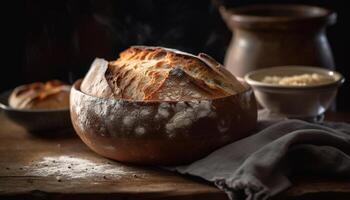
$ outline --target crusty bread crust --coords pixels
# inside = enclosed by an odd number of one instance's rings
[[[70,86],[65,84],[60,81],[56,80],[52,80],[45,83],[37,82],[25,85],[20,86],[14,89],[9,98],[9,105],[14,108],[21,109],[52,109],[69,108],[69,98]]]
[[[212,58],[205,54],[200,54],[196,56],[176,50],[158,47],[133,46],[122,52],[117,60],[109,62],[108,67],[101,65],[102,60],[96,60],[85,78],[82,84],[81,90],[87,94],[100,97],[111,97],[123,99],[142,100],[154,100],[171,101],[176,100],[213,99],[232,95],[243,91],[247,89],[231,74],[221,65]]]
[[[113,97],[113,94],[111,89],[106,79],[105,74],[108,68],[108,61],[104,60],[105,59],[96,58],[92,64],[81,85],[82,91],[88,94],[98,97]]]

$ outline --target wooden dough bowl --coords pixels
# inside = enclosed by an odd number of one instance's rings
[[[121,99],[109,99],[90,96],[80,91],[81,80],[77,80],[72,89],[70,96],[70,107],[71,119],[75,130],[84,143],[95,152],[105,157],[119,161],[137,164],[160,165],[175,165],[188,163],[201,158],[218,148],[224,145],[247,136],[251,134],[257,123],[257,113],[255,97],[251,88],[247,84],[247,90],[230,96],[210,100],[176,101],[137,101]]]

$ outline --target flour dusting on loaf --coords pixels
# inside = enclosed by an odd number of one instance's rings
[[[92,96],[136,100],[156,100],[169,101],[214,99],[232,95],[246,90],[245,86],[243,85],[221,65],[207,55],[203,54],[196,56],[176,50],[158,47],[133,46],[122,52],[117,60],[109,62],[99,59],[95,60],[90,70],[84,79],[81,86],[81,90],[85,93]],[[140,134],[142,129],[139,129]]]

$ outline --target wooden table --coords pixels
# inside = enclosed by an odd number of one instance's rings
[[[141,167],[128,165],[112,161],[99,156],[87,148],[72,131],[60,132],[61,136],[53,137],[39,137],[28,133],[22,128],[12,123],[0,114],[0,199],[107,199],[192,199],[227,199],[226,195],[209,183],[197,178],[185,176],[152,167]],[[330,199],[350,199],[350,181],[338,179],[326,179],[306,177],[293,178],[294,186],[273,199]],[[350,114],[328,114],[330,119],[350,122]]]

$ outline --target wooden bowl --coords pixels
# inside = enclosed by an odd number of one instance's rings
[[[84,143],[94,151],[103,156],[120,161],[139,164],[145,164],[170,165],[187,163],[198,159],[208,154],[219,147],[249,135],[256,125],[257,119],[256,101],[252,89],[247,85],[247,91],[230,96],[211,100],[175,101],[136,101],[121,99],[110,99],[91,96],[80,91],[81,80],[77,80],[72,89],[70,97],[70,105],[71,119],[75,130]]]
[[[0,111],[4,113],[10,120],[23,127],[27,130],[32,133],[48,136],[52,136],[54,135],[61,134],[61,130],[68,130],[72,129],[72,126],[70,120],[69,108],[55,109],[19,109],[10,107],[8,101],[9,97],[13,90],[9,90],[11,91],[4,92],[0,94]]]

